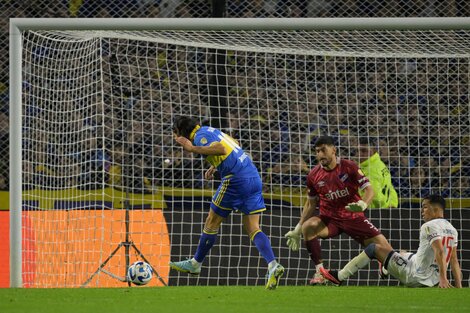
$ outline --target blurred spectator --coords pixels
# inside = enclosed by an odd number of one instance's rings
[[[1,191],[5,191],[8,190],[8,179],[2,175],[0,175],[0,189]]]
[[[300,143],[296,143],[294,138],[294,142],[290,146],[288,152],[282,154],[280,160],[267,170],[268,176],[267,183],[269,184],[287,188],[302,186],[305,182],[306,175],[310,172],[310,168],[302,156],[301,145]]]
[[[377,137],[380,157],[390,168],[392,180],[401,197],[417,196],[435,187],[452,196],[465,196],[470,174],[470,140],[468,63],[459,59],[357,57],[275,54],[232,50],[228,55],[227,78],[228,132],[241,141],[253,157],[270,190],[302,185],[304,165],[312,155],[309,144],[320,134],[333,134],[338,141],[338,148],[344,158],[353,155],[364,123],[368,125],[366,137]],[[72,49],[52,49],[47,41],[28,33],[27,44],[35,44],[26,52],[25,76],[24,90],[28,105],[24,118],[24,188],[62,189],[76,186],[83,189],[102,188],[107,185],[139,192],[152,192],[160,185],[192,188],[207,187],[201,178],[203,165],[199,159],[171,152],[171,132],[167,128],[174,114],[186,112],[209,119],[216,118],[206,104],[210,91],[208,77],[212,70],[206,59],[214,52],[200,48],[161,43],[157,45],[120,39],[103,40],[102,75],[98,80],[93,62],[80,56],[93,56],[83,43],[71,44]],[[457,0],[447,3],[434,1],[413,3],[394,0],[384,3],[375,1],[233,0],[227,2],[227,17],[443,16],[470,16],[468,2]],[[34,2],[3,1],[1,5],[5,17],[0,19],[0,42],[8,41],[8,17],[209,17],[211,9],[209,1],[163,0],[127,0],[107,1],[66,0],[54,3],[39,0]],[[0,177],[8,177],[8,61],[4,56],[0,82],[0,143],[1,158]],[[64,67],[81,69],[77,77],[73,71],[63,72]],[[9,47],[6,43],[0,49],[6,57]],[[78,81],[86,82],[84,89],[76,88]]]
[[[377,151],[377,144],[374,138],[370,137],[361,137],[359,140],[358,151],[357,155],[360,169],[364,172],[365,176],[369,179],[374,191],[374,197],[369,207],[372,208],[398,208],[398,195],[392,183],[390,171],[381,159]]]
[[[116,189],[121,190],[123,189],[122,165],[127,163],[125,163],[125,150],[123,144],[117,144],[112,147],[111,155],[111,163],[108,170],[109,178],[108,182],[109,186]]]

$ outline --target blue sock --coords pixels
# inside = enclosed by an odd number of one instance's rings
[[[200,238],[200,239],[194,258],[197,262],[202,263],[205,257],[214,244],[217,237],[217,233],[213,234],[208,234],[204,232],[203,232]]]
[[[271,261],[275,260],[274,254],[269,240],[267,236],[260,230],[253,235],[251,235],[251,240],[253,241],[257,248],[260,253],[269,265]]]

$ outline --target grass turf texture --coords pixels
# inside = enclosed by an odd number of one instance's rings
[[[215,312],[219,313],[238,312],[339,312],[378,312],[382,313],[391,312],[470,312],[470,288],[441,290],[436,288],[426,288],[416,289],[396,287],[306,287],[280,286],[276,291],[269,291],[260,286],[252,287],[214,287],[118,288],[108,289],[103,288],[93,289],[89,288],[81,289],[0,289],[0,313],[33,312],[37,313],[46,312],[88,313],[101,312],[136,312],[141,313],[148,312],[159,313],[168,312],[177,313],[181,312],[192,313],[202,312],[206,313]]]

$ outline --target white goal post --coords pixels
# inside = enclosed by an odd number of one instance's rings
[[[88,159],[68,152],[67,136],[77,136],[73,145],[83,147],[80,153],[93,151],[84,142],[91,138],[87,130],[73,128],[75,122],[85,124],[95,131],[92,144],[111,152],[131,144],[131,140],[108,138],[108,132],[127,136],[131,133],[151,134],[152,139],[141,144],[146,147],[168,138],[163,129],[170,127],[168,119],[157,117],[190,112],[204,120],[217,117],[214,109],[228,111],[225,131],[240,135],[242,146],[262,162],[275,162],[262,157],[274,153],[274,147],[262,149],[262,142],[285,147],[278,163],[260,170],[269,195],[279,203],[298,196],[302,186],[301,172],[292,156],[298,154],[310,168],[314,165],[308,146],[311,138],[320,132],[337,134],[341,156],[353,159],[359,137],[373,138],[378,151],[389,156],[387,166],[396,161],[396,182],[409,184],[400,196],[401,200],[419,198],[421,191],[413,194],[413,176],[423,168],[427,172],[421,175],[431,181],[431,170],[437,168],[442,179],[428,190],[443,191],[436,185],[446,183],[452,209],[451,222],[461,225],[468,221],[470,207],[466,191],[470,178],[465,169],[470,163],[465,154],[470,144],[467,121],[470,117],[470,74],[461,72],[470,69],[470,18],[347,18],[291,19],[35,19],[12,18],[10,24],[10,287],[23,287],[24,234],[30,232],[22,225],[24,201],[39,201],[39,206],[27,210],[55,210],[48,202],[65,196],[63,190],[74,190],[70,196],[88,204],[98,199],[101,206],[111,198],[119,198],[127,214],[129,206],[142,207],[140,225],[142,231],[133,237],[151,241],[166,240],[144,230],[148,219],[166,230],[167,225],[160,225],[163,215],[147,214],[146,200],[164,206],[165,189],[169,200],[184,206],[186,187],[190,199],[206,202],[213,187],[199,182],[199,174],[191,174],[188,186],[169,184],[148,174],[162,173],[172,181],[181,176],[170,175],[166,155],[196,163],[191,157],[179,155],[165,140],[148,155],[134,147],[120,157],[125,159],[140,155],[151,164],[149,170],[120,167],[119,180],[132,180],[133,191],[138,190],[136,179],[146,177],[149,186],[145,196],[132,198],[126,188],[114,188],[109,195],[104,188],[91,188],[89,183],[109,184],[113,163],[104,157],[100,160],[102,168],[88,169]],[[294,208],[273,215],[270,225],[264,225],[281,260],[295,271],[287,283],[302,284],[312,274],[307,253],[295,254],[287,250],[282,235],[298,218],[298,202],[292,201]],[[198,49],[227,51],[230,61],[222,66],[228,73],[219,74],[226,78],[233,74],[233,81],[225,82],[230,105],[209,101],[207,95],[192,92],[210,89],[211,83],[192,72],[197,66],[204,67],[203,74],[214,62],[205,59]],[[395,230],[393,246],[415,247],[416,229],[407,229],[419,225],[419,214],[392,209],[383,213],[371,212],[387,237]],[[87,281],[69,283],[44,279],[42,285],[29,281],[28,286],[63,287],[87,285],[101,271],[119,280],[123,277],[104,271],[108,247],[92,252],[99,261],[97,272],[86,269]],[[349,238],[323,245],[325,259],[341,264],[360,250]],[[173,226],[184,235],[187,228],[174,225],[188,222],[183,217],[168,224],[171,249],[177,249],[177,259],[195,251],[197,234],[192,229],[188,247],[178,248],[172,246],[186,244],[186,239],[172,236]],[[215,268],[202,284],[258,284],[263,278],[247,269],[247,278],[221,280]],[[142,55],[133,56],[136,64],[113,64],[111,48],[123,59],[125,51],[142,51]],[[110,208],[97,209],[95,221],[114,219],[128,221],[129,217],[112,217],[116,204]],[[57,60],[43,61],[59,50],[74,60],[62,66]],[[241,244],[229,238],[232,232],[239,234],[242,230],[227,228],[222,236],[224,247]],[[256,262],[240,261],[242,267],[262,267],[257,255],[244,247]],[[461,256],[470,263],[470,240],[462,236],[463,249]],[[162,285],[172,280],[175,284],[193,283],[175,276],[161,276]],[[109,101],[128,103],[108,117]],[[151,262],[163,262],[170,254],[160,258],[157,245],[151,252]],[[203,213],[193,206],[194,216],[190,222],[201,226]],[[65,240],[71,250],[83,244],[73,240],[73,234],[67,234]],[[83,262],[78,259],[62,271],[80,271]],[[65,229],[74,226],[83,216],[67,217]],[[45,170],[35,159],[42,155],[53,169]],[[78,120],[70,120],[70,127],[60,122],[68,114],[76,114]],[[73,167],[92,172],[85,182]],[[97,230],[96,248],[109,238]],[[150,122],[142,121],[134,119],[134,114],[152,115]],[[62,74],[68,66],[76,66],[77,76]],[[35,220],[35,216],[27,223],[58,223],[60,216],[55,220]],[[69,89],[64,93],[49,86],[62,83]],[[122,98],[114,97],[113,88],[126,89]],[[33,127],[35,134],[25,140],[24,129]],[[151,88],[166,88],[170,91],[153,95]],[[159,102],[159,109],[145,108],[147,97],[150,104]],[[79,43],[92,38],[98,39],[95,46]],[[230,267],[219,260],[215,264],[230,273]],[[113,38],[114,46],[101,42],[101,38]],[[52,239],[44,232],[29,237]],[[58,155],[64,159],[55,164],[50,159]],[[61,260],[62,252],[52,251],[56,260]],[[213,105],[196,104],[202,97]],[[25,175],[34,176],[38,179],[24,182]],[[184,178],[190,170],[181,163]],[[51,124],[46,130],[37,124],[42,122]],[[364,112],[353,109],[342,109],[346,107],[367,108]],[[409,222],[399,222],[399,229],[394,228],[399,217]],[[72,103],[84,104],[84,108],[71,107]],[[45,119],[39,118],[37,111],[44,112]],[[159,67],[158,74],[151,69],[152,65]],[[155,48],[149,43],[156,43],[163,46]],[[168,55],[176,56],[174,60],[165,59]],[[71,38],[70,48],[64,38]],[[300,147],[292,153],[294,143]],[[172,109],[178,104],[184,109]],[[196,165],[192,171],[202,171]],[[367,274],[360,279],[370,280]],[[294,267],[308,267],[300,271]],[[468,280],[468,269],[463,277]]]

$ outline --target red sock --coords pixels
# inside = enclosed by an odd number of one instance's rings
[[[308,241],[305,241],[305,244],[310,256],[310,257],[315,264],[316,265],[322,263],[321,252],[321,248],[319,240],[316,238],[315,238]]]

